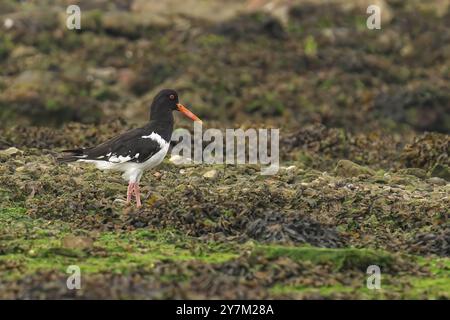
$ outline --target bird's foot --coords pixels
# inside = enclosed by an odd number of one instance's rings
[[[128,186],[127,193],[127,198],[126,202],[127,204],[131,204],[131,200],[133,195],[134,195],[136,200],[136,204],[137,208],[143,207],[142,206],[140,195],[140,191],[139,184],[137,183],[132,183],[130,182]]]
[[[127,193],[127,198],[126,203],[129,204],[131,203],[131,199],[134,192],[134,190],[135,186],[134,188],[135,183],[131,183],[131,181],[128,186]]]
[[[135,183],[134,189],[134,193],[136,200],[136,204],[137,208],[143,207],[142,206],[140,195],[140,188],[138,183]]]

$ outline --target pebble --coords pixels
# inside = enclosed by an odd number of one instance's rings
[[[186,158],[179,155],[174,155],[168,160],[171,162],[175,164],[176,165],[187,164],[191,163],[191,159],[190,158]]]
[[[10,147],[10,148],[4,150],[0,150],[0,155],[5,156],[9,156],[14,155],[19,153],[23,153],[22,151],[14,147]]]
[[[335,173],[340,176],[347,177],[356,177],[362,175],[374,175],[375,173],[373,170],[367,167],[359,165],[349,160],[339,160],[335,169]]]
[[[446,180],[445,180],[441,178],[435,177],[433,177],[427,180],[428,183],[440,186],[443,186],[447,184]]]
[[[163,175],[159,172],[154,172],[153,175],[154,177],[159,178]]]
[[[76,236],[67,236],[62,240],[62,244],[64,248],[71,249],[78,249],[82,250],[84,249],[91,248],[93,245],[93,239],[89,238],[90,237]]]
[[[214,169],[209,171],[208,171],[205,173],[203,175],[204,178],[213,179],[215,179],[218,175],[218,171]]]

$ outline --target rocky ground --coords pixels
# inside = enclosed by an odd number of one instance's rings
[[[381,1],[385,7],[382,32],[366,30],[364,1],[327,3],[276,1],[273,11],[258,8],[260,1],[232,2],[223,10],[217,10],[217,2],[196,2],[198,10],[190,10],[193,1],[183,1],[186,7],[174,0],[157,5],[156,1],[98,1],[78,1],[83,11],[82,31],[74,32],[61,27],[65,21],[64,1],[29,2],[4,1],[0,2],[0,202],[0,298],[204,298],[347,299],[448,299],[450,295],[450,197],[450,46],[450,13],[447,1]],[[142,178],[144,207],[140,209],[124,205],[126,186],[119,173],[102,172],[88,166],[58,164],[55,158],[63,148],[94,145],[146,120],[149,100],[162,87],[178,88],[182,101],[204,120],[205,128],[276,127],[281,129],[280,146],[281,168],[275,176],[261,176],[257,165],[176,165],[168,160]],[[78,264],[82,273],[82,290],[68,290],[66,268]],[[382,272],[381,290],[366,289],[368,265],[379,265]],[[177,126],[189,128],[189,123],[178,117]],[[141,15],[151,5],[152,15]]]

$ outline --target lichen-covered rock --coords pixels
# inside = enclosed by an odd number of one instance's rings
[[[218,171],[214,169],[208,171],[203,174],[203,177],[209,179],[213,179],[217,178],[218,174]]]
[[[423,179],[424,179],[428,177],[428,174],[426,170],[419,168],[405,168],[407,169],[403,169],[399,170],[399,173],[403,174],[410,175]]]
[[[401,159],[405,166],[421,168],[428,170],[432,169],[434,166],[439,165],[450,166],[450,136],[448,135],[436,133],[426,133],[419,136],[414,139],[413,143],[406,145],[401,154]]]
[[[289,132],[282,135],[280,145],[283,158],[287,160],[294,160],[302,162],[304,165],[313,167],[322,170],[333,170],[336,164],[336,159],[345,158],[351,161],[379,169],[397,168],[400,164],[398,162],[398,148],[399,142],[395,136],[385,134],[379,131],[355,134],[343,129],[331,128],[321,125],[312,125],[293,132]]]
[[[443,179],[438,177],[431,177],[433,178],[429,178],[428,181],[431,184],[442,186],[446,185],[446,180]]]
[[[4,150],[0,150],[0,156],[7,157],[20,153],[22,153],[22,151],[14,147],[11,147]]]
[[[336,166],[335,171],[337,175],[345,177],[356,177],[360,175],[374,175],[375,173],[372,169],[359,165],[351,161],[347,160],[339,160],[339,161]]]

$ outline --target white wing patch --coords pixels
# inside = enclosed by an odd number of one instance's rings
[[[170,144],[165,140],[158,134],[154,132],[150,133],[152,134],[146,136],[142,136],[141,138],[146,139],[150,139],[157,142],[159,145],[161,149],[167,148],[166,147]]]
[[[118,155],[120,156],[114,155],[108,159],[109,162],[116,163],[122,163],[130,161],[132,158],[129,156],[124,156]]]

